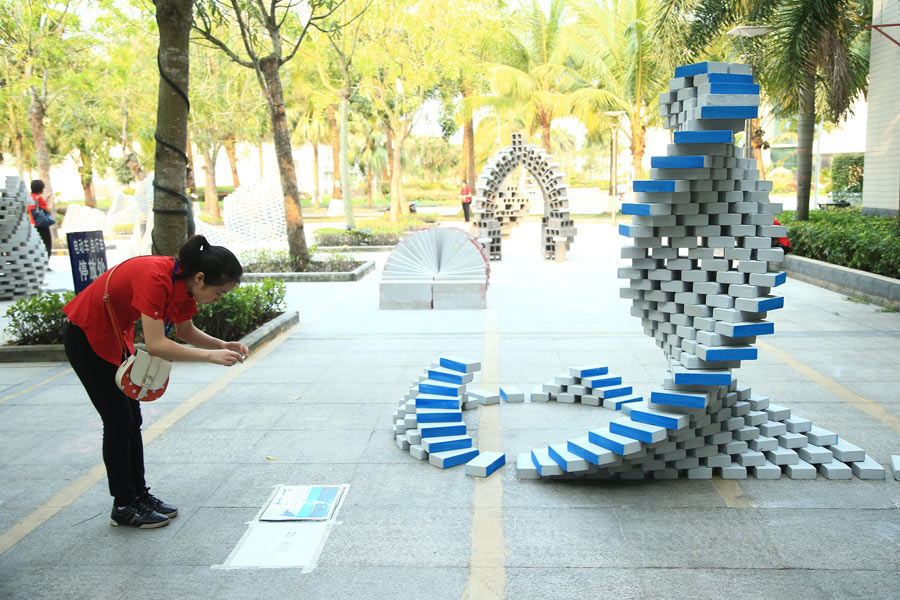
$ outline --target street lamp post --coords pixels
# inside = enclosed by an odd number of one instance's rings
[[[618,155],[617,145],[618,131],[620,119],[626,112],[619,109],[619,111],[607,111],[603,114],[616,118],[615,125],[613,129],[611,158],[610,171],[610,178],[609,195],[612,200],[612,206],[611,211],[614,223],[616,222],[617,204],[617,196],[618,192],[617,185],[617,153]]]
[[[726,33],[731,38],[738,38],[740,47],[738,51],[742,59],[746,60],[745,55],[746,57],[743,38],[751,38],[768,34],[773,29],[767,26],[758,26],[738,25]],[[745,158],[752,158],[752,145],[751,141],[752,135],[752,119],[745,120],[744,133],[744,154]],[[752,61],[748,61],[751,69],[751,74],[753,74],[753,66]]]

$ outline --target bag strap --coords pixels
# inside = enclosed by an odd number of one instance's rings
[[[124,335],[119,327],[116,317],[111,304],[111,299],[109,293],[109,280],[119,265],[117,263],[110,271],[105,282],[104,293],[102,297],[112,326],[114,330],[120,349],[120,355],[124,356],[126,353],[126,347],[124,341]]]

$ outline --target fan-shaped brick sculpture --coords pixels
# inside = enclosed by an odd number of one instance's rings
[[[13,300],[29,296],[39,291],[44,277],[47,259],[45,247],[36,230],[32,225],[26,211],[30,201],[29,194],[23,180],[14,176],[7,176],[4,189],[0,189],[0,300]]]
[[[402,240],[391,253],[385,265],[380,286],[380,309],[456,309],[485,308],[490,269],[488,258],[482,246],[474,237],[459,229],[433,227],[416,231]]]
[[[474,224],[478,239],[486,247],[491,260],[501,260],[501,241],[504,225],[518,217],[522,209],[514,202],[515,198],[504,191],[504,181],[515,168],[522,165],[529,171],[540,187],[544,200],[544,215],[542,219],[542,253],[545,259],[555,259],[558,246],[562,244],[566,249],[574,240],[576,229],[568,209],[567,188],[557,164],[551,162],[543,149],[531,144],[525,144],[521,133],[513,133],[511,145],[503,148],[488,161],[485,169],[476,181],[476,193],[473,199]]]

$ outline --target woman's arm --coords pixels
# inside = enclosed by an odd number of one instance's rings
[[[249,349],[243,344],[239,342],[227,342],[209,335],[197,328],[190,319],[189,320],[175,324],[176,333],[179,338],[192,345],[198,348],[213,349],[222,349],[231,350],[240,354],[245,358],[249,355]]]
[[[143,313],[141,319],[147,351],[152,355],[171,361],[185,361],[208,362],[225,366],[231,366],[244,360],[241,352],[221,346],[214,348],[193,348],[181,345],[169,339],[165,336],[164,324],[162,320],[153,318]],[[210,339],[216,339],[201,334]]]

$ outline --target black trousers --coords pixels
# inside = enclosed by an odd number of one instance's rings
[[[50,228],[48,227],[39,227],[41,228],[36,228],[44,244],[49,258],[52,248],[52,242]]]
[[[464,213],[464,218],[465,222],[469,222],[470,220],[470,203],[462,203],[462,205]]]
[[[129,505],[145,488],[143,446],[141,431],[142,417],[139,402],[124,395],[115,384],[114,377],[118,367],[104,360],[93,351],[83,330],[74,324],[67,322],[64,331],[64,346],[69,361],[81,381],[101,419],[103,426],[103,438],[102,453],[107,472],[110,492],[117,506]]]

